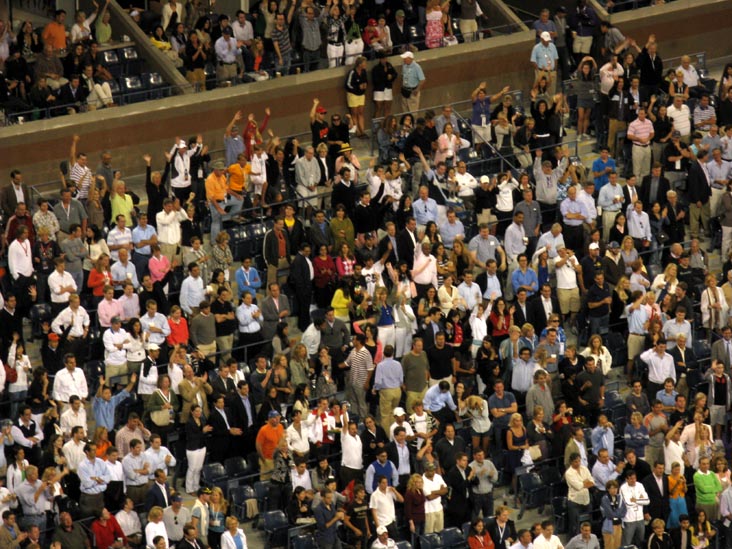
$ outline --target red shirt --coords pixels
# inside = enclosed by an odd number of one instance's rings
[[[187,345],[189,340],[189,331],[186,319],[182,316],[179,323],[172,322],[172,319],[168,318],[168,322],[171,333],[166,339],[167,343],[172,346],[179,344]]]
[[[99,519],[95,520],[91,525],[91,529],[96,541],[96,547],[105,548],[111,547],[117,538],[122,538],[124,545],[127,545],[128,541],[124,533],[113,515],[110,515],[106,525],[102,525]]]
[[[112,278],[110,270],[100,274],[96,268],[92,268],[89,274],[89,277],[87,282],[87,286],[92,289],[92,295],[99,297],[103,297],[104,293],[103,290],[105,285],[111,285]]]

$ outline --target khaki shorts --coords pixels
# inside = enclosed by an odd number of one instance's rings
[[[628,356],[629,361],[633,360],[640,355],[641,352],[643,352],[645,343],[645,336],[633,334],[629,334],[627,342]]]
[[[580,309],[580,295],[578,287],[573,289],[557,289],[557,294],[562,314],[577,313]]]
[[[726,411],[725,406],[721,405],[712,405],[709,407],[710,411],[710,422],[712,426],[721,425],[725,425],[726,419]]]

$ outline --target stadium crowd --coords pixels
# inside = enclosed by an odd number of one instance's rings
[[[126,546],[245,549],[248,543],[239,523],[252,515],[283,511],[287,525],[313,534],[318,547],[392,547],[403,539],[418,547],[422,536],[455,534],[470,547],[561,548],[552,519],[517,531],[507,506],[495,504],[494,488],[504,485],[514,505],[553,505],[557,529],[569,535],[569,549],[649,544],[651,549],[687,549],[731,542],[732,496],[726,446],[731,398],[732,219],[729,66],[716,90],[683,58],[675,82],[651,81],[647,71],[661,65],[653,35],[634,59],[635,42],[604,23],[606,37],[560,44],[545,11],[537,24],[531,116],[513,106],[506,88],[493,95],[482,82],[474,89],[469,121],[446,105],[441,111],[386,117],[378,133],[379,157],[363,166],[350,145],[361,106],[349,97],[350,114],[331,113],[315,98],[309,111],[311,145],[264,135],[267,121],[237,111],[224,131],[224,158],[212,158],[202,136],[173,142],[160,173],[145,154],[147,205],[126,186],[111,154],[104,151],[95,170],[75,135],[58,198],[34,200],[21,172],[14,170],[0,194],[7,262],[0,314],[0,383],[9,419],[2,424],[1,547],[120,548]],[[623,179],[607,146],[587,170],[562,147],[562,114],[576,100],[578,135],[626,132],[630,152]],[[215,464],[230,466],[263,493],[242,502],[203,474]],[[576,97],[554,92],[563,47],[567,62],[579,65]],[[240,231],[259,211],[267,227],[259,248],[240,253],[246,240]],[[531,499],[526,479],[558,475],[540,502]],[[723,248],[722,277],[711,271],[702,241]],[[488,176],[496,150],[520,169]],[[630,389],[608,389],[613,367],[624,369]],[[594,71],[599,73],[600,94],[581,95]],[[40,342],[41,363],[32,365],[27,348]],[[588,16],[582,0],[569,21]],[[469,148],[485,158],[469,165]],[[196,498],[191,508],[182,504],[184,492]],[[403,52],[408,65],[417,65],[412,52]]]

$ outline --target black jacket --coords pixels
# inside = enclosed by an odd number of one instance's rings
[[[668,516],[669,510],[669,498],[668,475],[664,474],[662,478],[663,494],[660,491],[655,476],[652,474],[643,479],[642,483],[645,488],[651,504],[645,506],[644,512],[651,514],[651,520],[659,518],[664,519]]]
[[[528,322],[529,322],[534,326],[536,334],[540,334],[547,325],[547,319],[545,310],[540,296],[533,299],[530,303],[530,309]],[[551,295],[552,309],[552,314],[561,314],[559,302],[557,296]]]
[[[397,449],[397,445],[395,441],[391,441],[387,446],[387,452],[388,458],[396,467],[398,469],[400,464],[399,457],[399,453]],[[410,444],[406,444],[409,455],[409,465],[410,471],[414,472],[416,469],[415,453],[413,452],[413,448]]]
[[[164,509],[168,505],[170,504],[170,490],[166,484],[165,489],[165,498],[159,485],[155,482],[153,482],[151,487],[147,491],[145,499],[145,510],[148,511],[153,507],[158,506]]]
[[[313,287],[310,275],[310,268],[307,260],[303,254],[297,253],[290,266],[289,279],[290,284],[298,296],[306,296],[312,294],[312,289]]]
[[[265,234],[264,243],[264,258],[267,265],[272,265],[276,266],[278,264],[279,254],[279,245],[277,236],[275,235],[274,228]],[[286,252],[285,256],[289,262],[290,252],[290,241],[286,231],[283,231],[285,235]]]
[[[660,86],[663,80],[663,63],[661,58],[657,53],[653,61],[644,46],[642,52],[637,56],[636,63],[640,70],[640,84],[646,86]]]
[[[517,534],[514,522],[512,520],[508,520],[502,535],[494,516],[485,520],[485,529],[490,536],[496,548],[500,549],[501,548],[506,547],[506,542],[509,538],[513,540],[513,544],[517,541]]]
[[[687,183],[689,203],[701,202],[705,204],[708,202],[711,196],[711,187],[703,169],[699,161],[693,161],[689,169]]]
[[[416,246],[420,244],[416,234],[413,241],[407,229],[403,229],[397,236],[397,248],[399,259],[405,261],[410,269],[412,269],[414,265],[414,259]]]
[[[651,204],[650,189],[652,176],[648,175],[643,178],[639,194],[639,196],[644,205],[646,210],[649,211]],[[666,193],[670,190],[670,185],[668,179],[662,176],[659,179],[659,183],[655,200],[659,202],[663,208],[667,201]]]

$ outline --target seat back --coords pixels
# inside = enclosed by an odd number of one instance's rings
[[[462,534],[461,530],[455,527],[447,528],[442,531],[442,543],[443,547],[458,547],[465,546],[465,539]]]
[[[412,549],[412,544],[407,541],[401,541],[396,544],[397,549]]]
[[[423,549],[439,549],[442,547],[442,543],[441,536],[436,533],[431,533],[429,534],[422,535],[419,537],[420,543],[420,547]]]
[[[130,61],[137,60],[139,57],[136,49],[132,47],[128,47],[122,49],[121,55],[123,60],[128,62]]]
[[[234,477],[243,475],[248,469],[247,463],[245,459],[237,456],[238,457],[232,457],[225,460],[224,465],[225,472],[228,477]]]
[[[288,527],[288,521],[285,513],[281,510],[276,510],[272,511],[269,511],[262,514],[262,520],[265,531],[269,532],[273,532],[284,527]]]
[[[102,53],[102,58],[105,64],[109,66],[109,65],[118,64],[119,62],[119,57],[116,50],[112,49],[113,50],[107,50]]]
[[[291,549],[316,549],[317,545],[312,535],[308,534],[302,534],[291,538]]]
[[[226,478],[226,472],[223,465],[219,463],[211,463],[204,465],[202,472],[202,479],[204,483],[210,486],[215,485],[219,481]]]

